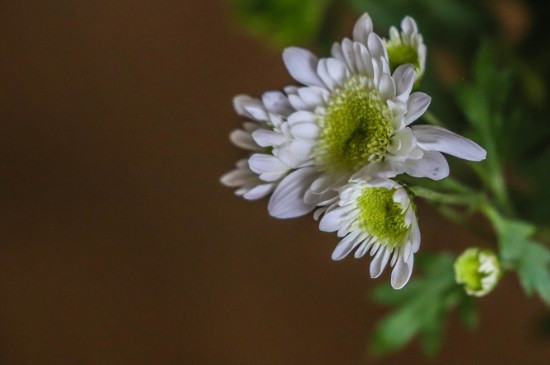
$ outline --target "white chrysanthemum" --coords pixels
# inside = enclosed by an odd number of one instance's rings
[[[252,135],[255,131],[266,135],[271,134],[277,137],[282,144],[286,139],[285,134],[281,129],[287,128],[282,122],[292,110],[285,95],[280,92],[273,91],[264,93],[262,100],[255,99],[245,95],[240,95],[234,98],[234,108],[238,114],[248,119],[243,124],[243,128],[232,131],[229,139],[237,146],[252,153],[248,159],[243,159],[238,161],[235,169],[223,175],[220,180],[224,185],[237,188],[236,194],[250,200],[259,199],[271,193],[277,184],[291,169],[272,154],[272,150],[278,141],[273,141],[273,145],[265,146],[257,144]]]
[[[358,180],[350,183],[342,188],[340,194],[340,199],[336,207],[330,208],[320,221],[320,229],[329,232],[337,231],[339,237],[343,237],[335,249],[332,255],[333,260],[341,260],[355,249],[355,258],[360,258],[370,251],[370,255],[374,256],[370,265],[370,277],[375,278],[381,274],[389,262],[392,267],[391,284],[393,288],[400,289],[407,283],[411,275],[414,261],[414,253],[418,251],[420,243],[420,233],[416,216],[416,209],[413,201],[406,189],[398,183],[388,179],[374,178],[367,182]]]
[[[331,58],[318,59],[307,50],[293,47],[285,49],[283,56],[284,63],[292,77],[306,86],[286,89],[288,100],[294,111],[287,118],[287,134],[284,141],[280,134],[279,146],[272,152],[282,163],[295,169],[285,177],[274,191],[268,206],[271,215],[280,218],[292,218],[306,213],[318,206],[328,205],[337,199],[336,189],[346,183],[353,174],[366,178],[374,176],[392,177],[404,172],[412,176],[439,179],[448,176],[449,166],[440,151],[469,160],[478,161],[485,158],[486,151],[473,142],[439,127],[427,126],[408,127],[425,112],[431,100],[429,96],[419,92],[411,93],[415,78],[413,66],[409,64],[400,66],[391,74],[385,43],[372,30],[372,23],[369,16],[365,13],[356,24],[353,32],[354,40],[346,39],[333,46]],[[263,138],[264,130],[252,133],[255,142],[262,146],[273,143],[272,135]],[[293,188],[300,186],[303,193],[301,197]]]
[[[389,31],[389,39],[385,41],[389,59],[391,71],[395,70],[398,66],[409,63],[414,66],[416,82],[419,82],[423,75],[425,69],[427,49],[423,41],[422,35],[418,32],[418,28],[414,19],[407,16],[401,21],[401,33],[393,25]]]

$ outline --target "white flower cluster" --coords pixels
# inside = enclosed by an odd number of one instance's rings
[[[333,252],[333,260],[340,260],[353,251],[355,257],[361,257],[368,252],[373,256],[370,267],[370,277],[378,277],[389,262],[392,267],[391,284],[396,289],[402,288],[411,276],[415,252],[419,249],[420,235],[413,198],[406,188],[392,179],[400,174],[439,180],[449,175],[449,166],[441,152],[472,161],[484,160],[486,151],[472,141],[440,127],[424,125],[411,126],[428,108],[431,98],[423,92],[412,92],[414,85],[418,83],[425,69],[426,47],[413,19],[407,16],[401,23],[402,32],[392,27],[389,40],[384,40],[374,33],[371,18],[365,13],[355,24],[352,39],[346,38],[332,46],[331,57],[318,58],[306,49],[291,47],[284,50],[283,61],[290,74],[300,85],[287,87],[282,91],[268,91],[259,99],[241,95],[234,98],[234,107],[237,113],[246,119],[242,128],[231,132],[230,139],[236,146],[249,151],[249,157],[237,162],[236,168],[220,178],[223,184],[237,188],[236,194],[252,200],[271,195],[268,206],[269,213],[276,218],[294,218],[314,211],[314,218],[320,219],[320,230],[335,231],[342,239]]]

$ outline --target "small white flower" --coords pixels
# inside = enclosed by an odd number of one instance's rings
[[[370,265],[370,277],[375,278],[381,274],[389,262],[392,267],[391,284],[393,288],[400,289],[407,283],[411,275],[414,261],[414,254],[418,251],[420,243],[420,233],[417,221],[414,202],[405,188],[397,182],[387,179],[375,178],[367,182],[363,181],[354,181],[341,189],[339,202],[328,209],[320,222],[320,230],[330,232],[337,231],[338,237],[343,237],[332,254],[332,260],[341,260],[354,250],[356,258],[360,258],[370,251],[370,255],[374,256]]]
[[[391,71],[395,70],[398,66],[409,63],[414,66],[416,83],[418,83],[422,77],[425,69],[427,49],[423,41],[423,37],[418,31],[417,24],[413,18],[406,16],[401,23],[401,33],[393,25],[389,31],[390,38],[385,41],[389,57]]]
[[[428,109],[431,98],[422,92],[411,93],[416,76],[412,64],[401,65],[391,72],[386,48],[383,41],[372,30],[372,23],[367,13],[359,19],[354,28],[353,40],[347,39],[333,46],[332,53],[333,57],[318,59],[310,52],[304,49],[292,47],[283,51],[283,60],[291,76],[306,86],[285,89],[293,112],[287,116],[285,140],[273,149],[273,153],[280,161],[295,170],[285,177],[275,189],[268,206],[271,215],[280,218],[292,218],[306,213],[318,206],[325,206],[337,200],[336,190],[348,181],[353,175],[367,179],[374,176],[391,177],[404,173],[417,177],[427,177],[437,180],[449,175],[449,166],[440,151],[469,160],[478,161],[485,158],[485,150],[473,142],[439,127],[427,126],[408,127]],[[252,136],[259,145],[269,145],[272,141],[262,136],[262,130],[253,132]],[[291,187],[301,186],[304,194],[300,197]]]
[[[458,284],[463,284],[466,292],[470,295],[479,297],[487,294],[494,289],[500,278],[502,273],[499,261],[495,253],[490,250],[484,250],[477,248],[469,248],[462,253],[457,259],[454,266],[455,272],[455,279]]]

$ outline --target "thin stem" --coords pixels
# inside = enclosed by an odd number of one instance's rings
[[[438,192],[430,189],[418,186],[411,186],[410,189],[416,196],[424,198],[434,202],[446,204],[460,205],[464,205],[472,208],[479,204],[480,200],[480,196],[477,194],[451,194]]]
[[[474,170],[488,186],[501,210],[508,215],[513,215],[514,212],[513,205],[509,197],[508,189],[505,180],[500,160],[496,154],[497,149],[493,144],[493,140],[488,140],[484,142],[491,144],[486,148],[490,151],[493,151],[493,156],[489,156],[488,165],[488,169],[484,169],[480,166],[476,166],[470,165]],[[428,111],[424,113],[423,117],[429,124],[442,127],[445,126],[434,113]],[[467,187],[455,180],[449,180],[450,183],[451,181],[455,188]],[[467,192],[465,189],[463,192]]]

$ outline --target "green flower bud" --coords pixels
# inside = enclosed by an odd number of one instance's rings
[[[454,266],[455,272],[455,279],[458,284],[463,284],[467,294],[480,297],[489,293],[497,284],[501,276],[501,269],[499,261],[494,252],[490,250],[484,250],[477,248],[469,248],[462,253],[455,262]]]

